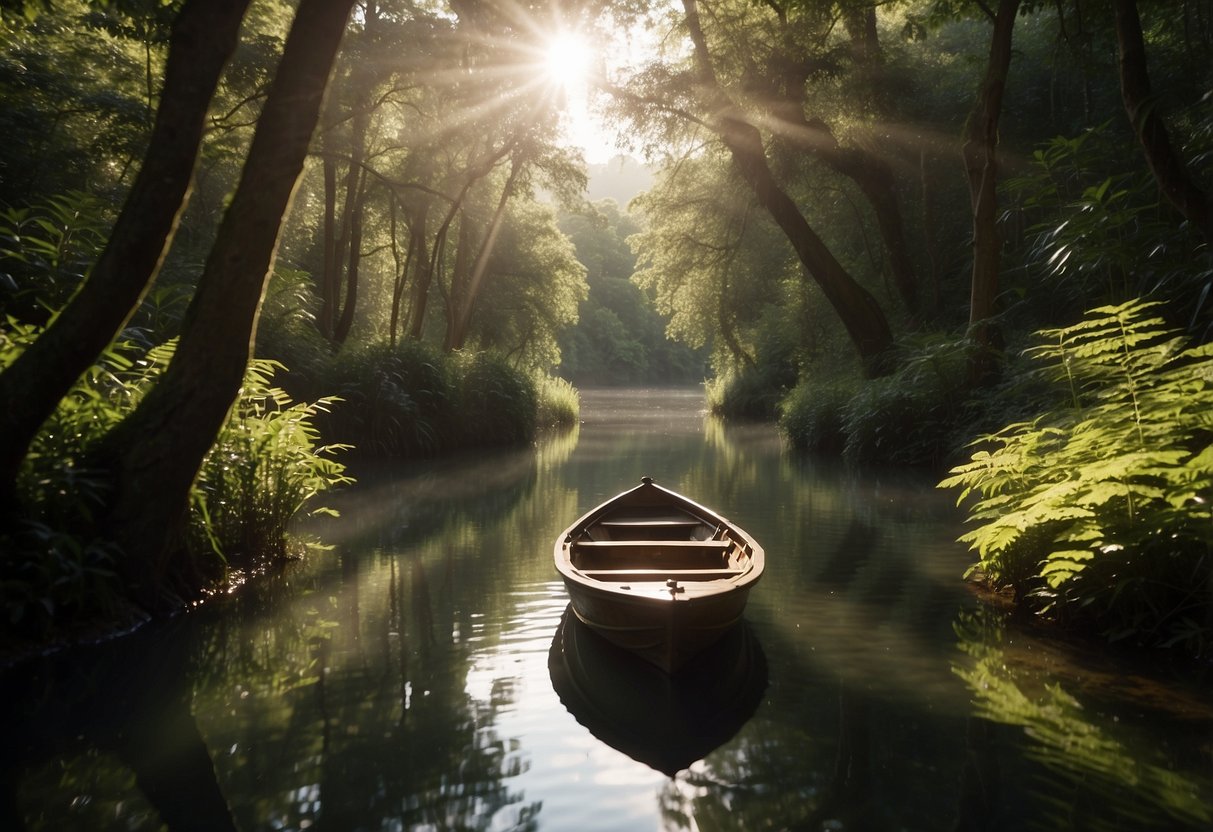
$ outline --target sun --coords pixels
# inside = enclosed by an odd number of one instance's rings
[[[547,39],[542,52],[542,64],[543,72],[549,83],[560,88],[567,96],[585,96],[590,79],[590,71],[592,64],[592,53],[588,42],[582,35],[571,31],[562,31],[551,36]]]

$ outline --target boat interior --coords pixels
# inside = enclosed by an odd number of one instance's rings
[[[666,506],[649,508],[632,506],[609,512],[586,526],[571,542],[571,565],[588,577],[620,579],[625,573],[630,580],[664,580],[670,578],[685,580],[714,580],[738,576],[745,571],[743,560],[749,556],[738,543],[727,535],[726,529],[690,513]]]

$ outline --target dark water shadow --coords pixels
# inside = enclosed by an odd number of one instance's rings
[[[55,760],[71,760],[97,751],[113,755],[134,774],[138,787],[169,830],[235,830],[232,815],[217,782],[212,759],[191,710],[193,691],[191,665],[196,656],[197,628],[196,616],[185,615],[161,625],[147,626],[136,633],[101,644],[83,646],[26,661],[0,675],[0,829],[20,830],[25,823],[16,797],[25,772]]]
[[[672,676],[595,634],[566,607],[554,636],[547,661],[553,688],[568,711],[598,739],[669,777],[697,762],[734,737],[757,710],[767,686],[767,664],[761,645],[745,621]]]

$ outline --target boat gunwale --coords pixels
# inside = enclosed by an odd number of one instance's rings
[[[639,485],[618,494],[584,513],[558,535],[554,547],[554,559],[557,570],[566,581],[571,581],[582,587],[619,598],[628,597],[648,604],[669,602],[692,603],[752,585],[761,577],[765,567],[765,551],[749,533],[721,514],[683,495],[657,484],[647,477]],[[679,508],[683,508],[709,525],[725,529],[727,534],[747,551],[747,561],[739,575],[703,581],[693,581],[698,591],[689,595],[671,593],[668,599],[642,596],[616,586],[608,579],[588,576],[572,563],[572,535],[576,530],[590,526],[600,517],[629,497],[646,488],[655,489]],[[628,581],[628,583],[660,583],[659,579],[651,582]],[[629,570],[620,568],[620,575],[629,575]],[[658,545],[669,541],[652,540],[653,544]],[[679,570],[670,569],[671,576]],[[605,572],[614,570],[590,570]]]

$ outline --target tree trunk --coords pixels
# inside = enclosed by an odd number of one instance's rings
[[[911,259],[895,180],[891,166],[883,159],[861,148],[841,146],[829,126],[819,120],[805,121],[802,116],[801,131],[796,131],[801,137],[801,147],[812,153],[837,172],[855,182],[872,207],[886,252],[890,259],[890,267],[895,285],[912,319],[916,319],[919,304],[917,279]]]
[[[391,194],[389,205],[389,236],[393,262],[393,272],[392,295],[389,326],[389,345],[395,348],[398,338],[402,298],[409,270],[416,252],[415,241],[410,223],[405,222],[409,230],[409,240],[407,249],[402,264],[400,256],[397,219],[400,208],[395,194]]]
[[[414,296],[410,314],[410,327],[409,336],[411,340],[421,340],[424,329],[424,321],[427,310],[430,290],[437,267],[438,260],[442,255],[450,225],[457,213],[461,203],[457,201],[451,207],[437,233],[429,258],[420,261],[418,278],[414,285]]]
[[[455,349],[452,340],[455,330],[459,307],[467,291],[474,259],[472,253],[473,239],[472,241],[473,224],[465,211],[460,218],[455,255],[455,259],[451,273],[450,289],[445,296],[445,309],[447,322],[443,345],[443,349],[448,352]]]
[[[12,488],[21,463],[39,429],[74,383],[125,325],[156,276],[186,204],[207,110],[224,66],[236,46],[239,28],[249,0],[187,0],[174,22],[161,99],[144,161],[102,252],[83,286],[37,341],[0,375],[0,503],[11,507]]]
[[[359,274],[363,233],[363,215],[366,197],[364,183],[359,189],[349,216],[350,229],[348,258],[345,279],[345,296],[340,315],[332,337],[334,344],[340,345],[345,343],[352,327],[358,294]]]
[[[488,263],[494,250],[508,202],[512,195],[516,181],[525,163],[516,156],[512,163],[510,172],[479,250],[464,292],[455,304],[454,328],[447,336],[447,350],[462,349],[466,341],[474,308],[482,287],[484,278],[487,273]]]
[[[265,284],[272,267],[282,222],[301,173],[329,75],[354,0],[301,0],[258,124],[237,190],[222,222],[185,320],[177,351],[166,372],[132,414],[105,441],[100,460],[114,476],[116,490],[103,523],[108,536],[124,551],[120,567],[138,599],[152,608],[158,604],[168,579],[186,566],[169,567],[170,542],[184,517],[189,489],[205,455],[222,426],[242,384]]]
[[[966,141],[962,150],[969,186],[973,219],[973,260],[971,278],[969,337],[976,348],[970,368],[970,382],[977,384],[988,380],[996,367],[996,354],[1001,345],[1000,333],[991,319],[995,314],[999,287],[1001,244],[997,228],[998,130],[1002,101],[1011,58],[1013,28],[1020,0],[1000,0],[995,20],[986,72],[973,110],[966,126]]]
[[[414,284],[412,295],[413,299],[406,312],[401,318],[403,322],[401,326],[402,335],[409,335],[411,331],[410,327],[416,311],[415,304],[418,292],[416,287],[420,285],[429,267],[430,260],[427,245],[427,223],[430,204],[427,199],[416,211],[409,221],[409,230],[410,240],[409,245],[410,255],[413,262]],[[403,284],[399,289],[403,293]]]
[[[1213,244],[1213,210],[1209,196],[1194,183],[1181,158],[1172,145],[1165,123],[1159,114],[1151,90],[1147,69],[1145,47],[1136,0],[1115,0],[1115,20],[1119,51],[1120,78],[1123,102],[1133,129],[1141,144],[1149,167],[1166,199],[1200,232],[1209,243]]]
[[[323,254],[320,294],[321,298],[321,307],[317,317],[317,323],[320,333],[327,339],[331,339],[335,327],[337,299],[340,281],[339,258],[337,251],[336,218],[336,196],[337,190],[336,161],[327,154],[322,161],[324,188],[324,202],[322,248]]]
[[[891,330],[877,300],[851,277],[808,223],[793,200],[781,189],[770,170],[760,134],[719,87],[712,68],[705,38],[700,24],[696,0],[682,0],[694,49],[694,57],[701,90],[712,113],[711,126],[730,152],[736,166],[758,199],[787,237],[809,275],[818,285],[840,318],[863,362],[866,375],[877,375],[888,371],[887,358],[893,342]]]
[[[358,275],[361,254],[362,218],[365,179],[363,167],[366,154],[366,145],[369,116],[366,102],[357,98],[353,104],[351,123],[350,157],[346,180],[346,190],[342,218],[341,232],[334,255],[337,279],[334,303],[339,296],[342,283],[342,261],[345,260],[345,296],[340,305],[332,335],[333,342],[338,345],[343,344],[351,328],[357,299]],[[355,74],[354,89],[357,97],[372,84],[368,73],[359,71]]]

